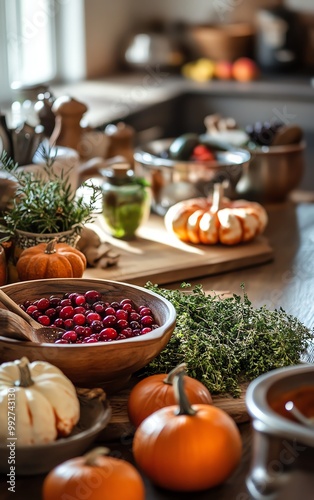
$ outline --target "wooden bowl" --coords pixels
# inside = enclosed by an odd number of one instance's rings
[[[215,61],[226,60],[231,62],[240,57],[247,56],[251,56],[252,47],[254,38],[254,29],[251,25],[244,23],[234,23],[234,24],[194,26],[190,28],[189,35],[191,45],[196,57],[206,57]]]
[[[106,296],[106,300],[111,301],[129,298],[138,306],[144,304],[151,308],[157,322],[161,326],[147,334],[123,340],[90,344],[60,344],[36,343],[11,339],[0,336],[0,362],[11,361],[26,356],[30,361],[43,360],[50,362],[62,370],[77,387],[102,387],[108,394],[116,392],[125,386],[133,373],[142,368],[158,355],[168,342],[175,326],[176,314],[173,305],[167,300],[155,293],[138,286],[106,280],[72,278],[74,279],[47,279],[19,282],[1,287],[16,303],[23,303],[26,299],[32,300],[53,295],[61,296],[66,292],[85,292],[89,290],[96,290]],[[0,307],[5,308],[1,303]]]

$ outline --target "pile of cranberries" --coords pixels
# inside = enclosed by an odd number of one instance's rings
[[[34,301],[27,300],[19,306],[41,325],[58,327],[66,330],[54,343],[63,344],[107,342],[125,339],[145,334],[159,327],[150,308],[144,305],[136,306],[131,299],[125,298],[119,301],[106,302],[98,291],[90,290],[83,293],[64,293],[62,297],[54,296],[47,298],[41,298]]]

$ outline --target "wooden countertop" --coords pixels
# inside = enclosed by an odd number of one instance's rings
[[[272,309],[282,307],[289,313],[298,317],[307,326],[313,329],[314,321],[314,303],[313,299],[314,279],[313,252],[314,248],[314,203],[295,203],[291,200],[281,204],[267,206],[269,217],[269,224],[265,234],[274,250],[274,258],[271,262],[248,268],[191,280],[191,284],[202,283],[206,290],[227,290],[231,292],[240,293],[240,286],[243,282],[249,297],[256,307],[265,304]],[[245,481],[249,468],[252,448],[252,440],[250,424],[240,424],[240,429],[243,440],[243,455],[241,463],[229,480],[221,486],[208,491],[197,494],[186,494],[170,493],[156,488],[145,478],[146,500],[197,500],[249,500],[249,495],[246,488]],[[23,500],[27,497],[36,500],[41,500],[41,487],[44,476],[17,478],[15,500]],[[109,443],[110,448],[119,456],[132,461],[132,456],[131,452],[132,440],[130,436],[123,436],[119,442]],[[0,499],[7,500],[13,496],[7,491],[6,477],[1,477],[0,490]],[[179,286],[178,281],[166,286],[173,288]],[[292,500],[286,496],[285,500]]]

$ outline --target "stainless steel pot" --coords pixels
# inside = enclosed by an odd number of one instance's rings
[[[259,500],[295,500],[302,491],[302,500],[308,500],[313,499],[314,483],[314,430],[289,420],[275,412],[271,406],[278,398],[282,394],[302,386],[314,386],[314,364],[301,364],[294,366],[275,370],[259,377],[249,385],[246,396],[247,409],[252,418],[253,432],[253,456],[249,475],[247,479],[247,486],[253,498]]]
[[[174,139],[161,139],[148,143],[135,151],[134,157],[137,174],[146,178],[150,183],[152,190],[152,209],[160,215],[164,215],[171,206],[180,201],[195,197],[208,196],[215,182],[224,182],[226,197],[234,193],[234,189],[242,174],[244,164],[250,160],[250,154],[247,150],[239,149],[220,150],[216,152],[216,161],[182,161],[162,158],[162,154],[168,149]]]
[[[251,161],[243,168],[243,175],[236,186],[237,197],[242,197],[252,201],[265,202],[276,202],[283,201],[291,191],[298,186],[302,178],[304,170],[304,156],[305,142],[299,142],[301,143],[281,146],[266,146],[251,151]]]

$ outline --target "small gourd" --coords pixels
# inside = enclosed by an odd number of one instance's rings
[[[157,374],[149,376],[143,379],[134,386],[131,391],[128,400],[127,409],[130,422],[137,428],[144,419],[159,409],[168,406],[176,404],[176,400],[173,385],[173,381],[175,376],[186,368],[185,362],[176,367],[167,374]],[[212,404],[212,398],[207,388],[199,381],[194,378],[185,375],[185,390],[191,404],[197,403]]]
[[[213,198],[198,198],[181,201],[172,206],[165,215],[165,225],[168,231],[173,233],[181,240],[188,243],[214,245],[220,243],[226,245],[234,245],[247,242],[252,240],[264,231],[268,221],[267,213],[263,206],[258,203],[245,200],[238,200],[232,201],[227,198],[223,197],[223,188],[221,184],[214,184]]]
[[[105,456],[110,452],[107,448],[100,447],[93,450],[81,457],[71,459],[59,465],[50,472],[46,477],[43,484],[43,500],[72,499],[104,500],[145,500],[145,494],[144,483],[139,473],[132,464],[125,460],[109,456]]]
[[[18,276],[20,281],[53,278],[81,278],[86,268],[86,257],[82,252],[65,243],[57,243],[57,239],[53,239],[48,243],[42,243],[26,249],[22,251],[16,265]]]
[[[201,491],[221,484],[229,477],[239,463],[242,455],[242,445],[240,433],[235,423],[227,413],[214,405],[198,404],[191,406],[186,396],[183,385],[183,373],[181,372],[175,378],[175,388],[178,400],[178,405],[165,407],[155,412],[145,419],[135,431],[133,443],[133,453],[136,463],[150,480],[160,487],[175,491]]]
[[[68,436],[80,418],[80,406],[75,387],[60,369],[45,361],[35,361],[31,363],[25,357],[20,360],[0,364],[0,443],[4,445],[8,437],[8,411],[15,415],[15,419],[13,423],[14,435],[19,446],[40,444],[52,442],[60,436]]]

